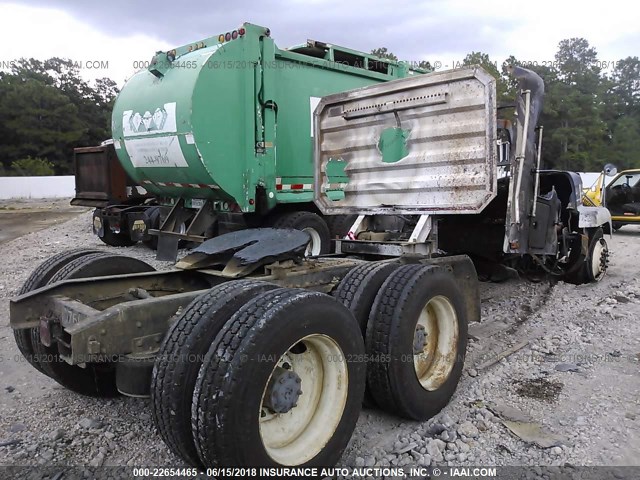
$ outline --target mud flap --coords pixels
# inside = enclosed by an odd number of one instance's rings
[[[420,256],[415,256],[408,255],[400,257],[400,262],[409,264],[414,263],[419,263],[427,265],[437,265],[442,266],[447,269],[453,274],[465,300],[465,304],[467,312],[467,318],[469,322],[477,322],[481,321],[481,307],[478,276],[474,265],[471,259],[466,255],[458,255],[442,257],[437,257],[425,259]]]
[[[176,235],[172,235],[168,232],[162,232],[158,237],[158,247],[157,252],[156,259],[162,261],[168,261],[175,262],[177,258],[178,246],[180,239],[180,237]]]

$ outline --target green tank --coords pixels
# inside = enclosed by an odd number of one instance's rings
[[[116,100],[111,120],[115,151],[128,176],[166,204],[175,203],[176,199],[183,198],[186,208],[210,199],[216,211],[267,214],[279,204],[311,203],[313,199],[313,112],[321,97],[379,82],[401,78],[414,73],[406,63],[384,60],[368,54],[315,41],[286,49],[276,47],[268,28],[246,23],[237,29],[165,52],[160,52],[126,83]],[[341,164],[331,165],[332,194],[339,199],[342,175]]]

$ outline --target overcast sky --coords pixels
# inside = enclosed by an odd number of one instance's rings
[[[427,60],[444,67],[460,61],[471,51],[481,51],[489,54],[494,61],[502,62],[510,53],[520,60],[543,62],[552,61],[560,40],[572,37],[585,37],[597,50],[601,61],[613,61],[629,56],[640,56],[640,10],[635,3],[621,0],[610,0],[606,2],[547,0],[528,2],[469,0],[435,1],[317,0],[234,1],[190,0],[185,2],[164,0],[145,2],[134,0],[110,0],[103,2],[79,0],[29,0],[18,3],[0,1],[0,64],[22,57],[46,58],[57,56],[84,62],[90,60],[107,61],[110,68],[103,70],[82,69],[83,76],[89,79],[107,76],[121,84],[135,71],[133,62],[150,60],[156,50],[165,50],[234,29],[246,21],[269,27],[278,46],[282,48],[314,39],[365,51],[384,46],[404,60],[414,61]]]

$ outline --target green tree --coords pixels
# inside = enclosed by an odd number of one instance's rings
[[[95,81],[95,85],[89,97],[89,103],[87,107],[91,112],[89,124],[94,126],[90,136],[90,144],[100,143],[95,139],[103,140],[111,137],[111,115],[116,97],[119,92],[117,85],[114,81],[108,78],[100,78]]]
[[[637,117],[628,115],[621,118],[616,122],[612,131],[611,152],[608,161],[615,164],[619,169],[640,168],[640,121]]]
[[[513,94],[514,96],[517,89],[518,84],[517,79],[508,74],[508,66],[523,66],[520,61],[516,59],[513,55],[510,55],[501,65],[500,75],[506,85],[506,91]],[[506,97],[504,100],[507,101]]]
[[[593,89],[594,85],[598,83],[601,69],[598,64],[597,52],[595,48],[591,47],[586,39],[582,38],[571,38],[560,41],[555,59],[559,73],[559,77],[565,84],[575,86],[579,89],[583,90],[588,89]]]
[[[389,60],[394,61],[398,61],[398,57],[387,49],[386,47],[381,47],[372,50],[370,53],[380,58]],[[429,61],[423,60],[416,63],[412,61],[410,65],[412,68],[416,68],[424,70],[427,72],[431,72],[433,69]]]
[[[474,51],[466,55],[462,63],[463,66],[468,66],[477,65],[481,66],[496,79],[496,90],[497,100],[499,104],[506,103],[513,103],[514,90],[512,90],[510,83],[506,77],[498,70],[497,63],[491,60],[488,54]]]
[[[78,64],[72,60],[55,57],[44,61],[33,59],[20,59],[13,64],[10,72],[0,72],[0,161],[8,170],[12,162],[28,156],[41,157],[52,162],[57,173],[69,173],[73,172],[72,157],[74,147],[96,145],[110,137],[110,118],[114,100],[118,92],[116,84],[108,78],[98,79],[93,87],[80,77]]]
[[[637,57],[628,57],[617,62],[612,74],[611,79],[612,83],[611,90],[617,96],[618,106],[620,114],[631,114],[636,115],[640,114],[640,59]]]
[[[552,148],[547,149],[547,155],[551,149],[555,156],[547,159],[550,166],[579,171],[601,169],[602,160],[597,153],[602,150],[607,134],[607,123],[602,119],[603,109],[602,100],[605,90],[597,60],[597,51],[584,38],[572,38],[560,41],[555,58],[557,81],[548,87],[549,107],[555,121],[550,124]]]
[[[24,82],[19,80],[3,85],[4,94],[0,96],[0,122],[9,133],[0,144],[0,157],[7,163],[27,156],[42,157],[54,162],[59,173],[67,173],[71,171],[70,159],[72,155],[72,150],[86,130],[78,117],[78,108],[61,92],[52,86],[46,85],[37,80],[30,79]]]
[[[617,62],[611,76],[603,80],[606,86],[606,92],[603,98],[603,117],[607,124],[607,143],[600,153],[605,163],[615,163],[619,169],[640,168],[640,60],[636,57],[628,57]]]
[[[371,50],[371,54],[372,54],[380,58],[386,59],[394,61],[398,61],[398,57],[392,53],[388,51],[389,50],[385,47],[382,47]]]
[[[424,60],[417,62],[417,68],[424,70],[428,72],[434,71],[433,70],[433,68],[430,62],[425,60]]]
[[[26,176],[43,176],[54,175],[55,172],[52,163],[47,160],[40,158],[27,157],[27,158],[14,161],[11,166],[12,170],[15,175]]]

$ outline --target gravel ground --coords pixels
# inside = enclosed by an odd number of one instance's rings
[[[482,283],[482,324],[473,325],[465,372],[452,402],[436,417],[424,423],[404,421],[373,409],[363,410],[351,442],[340,464],[344,466],[524,465],[543,466],[578,465],[639,465],[640,437],[640,369],[640,291],[639,274],[640,228],[627,226],[609,240],[612,253],[610,272],[600,284],[579,286],[511,280],[502,284]],[[90,212],[63,223],[0,245],[3,270],[0,280],[0,447],[0,465],[121,465],[180,466],[182,461],[171,454],[155,432],[147,400],[123,397],[106,401],[82,397],[67,391],[33,369],[20,357],[8,324],[8,301],[38,264],[57,252],[81,246],[119,252],[145,260],[161,270],[171,266],[155,261],[153,253],[142,246],[120,249],[104,246],[90,231]],[[488,366],[496,356],[514,346],[521,348],[505,358]]]
[[[41,230],[57,223],[62,223],[76,216],[80,213],[88,211],[87,207],[70,206],[69,199],[17,199],[15,200],[0,200],[0,244],[7,242],[31,232]]]

